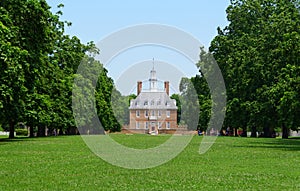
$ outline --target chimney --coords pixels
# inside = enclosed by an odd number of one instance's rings
[[[165,81],[164,83],[164,87],[167,94],[168,96],[169,94],[169,81]]]
[[[143,82],[139,81],[137,83],[137,95],[139,95],[141,93],[142,89],[142,83]]]

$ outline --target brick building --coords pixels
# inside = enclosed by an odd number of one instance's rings
[[[143,132],[153,134],[157,134],[162,131],[169,131],[177,129],[177,111],[176,100],[170,98],[169,95],[170,87],[168,81],[164,82],[164,89],[158,89],[158,81],[156,77],[156,72],[153,67],[150,73],[149,86],[149,90],[143,90],[143,85],[141,81],[137,82],[137,98],[132,100],[131,101],[129,109],[130,113],[130,122],[129,129],[136,130],[140,130]]]

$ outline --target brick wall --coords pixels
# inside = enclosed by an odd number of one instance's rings
[[[130,129],[136,129],[136,122],[139,122],[140,124],[140,129],[145,129],[145,122],[161,122],[161,129],[166,129],[166,123],[169,122],[170,124],[170,129],[178,128],[177,127],[177,112],[176,110],[168,110],[169,111],[170,111],[170,115],[168,118],[167,114],[167,110],[163,110],[159,110],[161,111],[161,115],[159,118],[158,113],[158,112],[159,111],[155,110],[155,115],[153,119],[151,116],[151,110],[148,110],[148,117],[144,115],[146,110],[139,110],[139,117],[137,117],[136,112],[138,110],[130,110]]]

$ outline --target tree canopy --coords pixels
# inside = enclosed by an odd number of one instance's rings
[[[0,4],[0,65],[2,70],[0,77],[0,115],[3,126],[9,125],[10,129],[10,138],[14,137],[14,129],[18,122],[24,123],[30,127],[30,136],[33,136],[35,131],[39,136],[45,136],[46,126],[50,133],[54,129],[59,130],[60,133],[74,133],[75,124],[72,109],[72,89],[74,77],[78,67],[89,51],[99,52],[93,43],[82,44],[78,38],[74,36],[65,35],[65,27],[71,25],[71,23],[59,20],[62,14],[61,10],[54,14],[50,11],[50,7],[45,0],[3,0]],[[107,75],[106,71],[99,76],[100,82],[106,82],[104,89],[97,88],[97,96],[103,92],[107,96],[111,94],[111,88],[114,82]],[[108,117],[104,114],[112,110],[109,104],[103,111],[99,111],[100,120],[105,121]],[[105,123],[107,130],[111,128],[116,130],[120,129],[118,125],[110,123]],[[98,98],[97,103],[102,103],[102,99]],[[108,104],[110,100],[104,100],[104,104]],[[62,4],[57,7],[63,8]]]
[[[299,5],[299,1],[289,0],[231,0],[231,4],[227,9],[227,17],[230,24],[223,29],[218,28],[218,34],[211,43],[210,50],[217,61],[222,71],[227,88],[228,101],[225,125],[236,128],[241,127],[246,131],[249,127],[252,131],[252,135],[256,137],[256,132],[259,128],[264,131],[264,136],[270,137],[275,127],[282,127],[283,133],[283,137],[287,138],[287,129],[297,129],[300,125],[298,118],[300,105],[299,88],[299,82],[300,29],[300,18],[299,11],[295,5]]]
[[[300,127],[300,17],[299,0],[231,0],[226,12],[229,23],[224,29],[218,28],[218,34],[212,41],[208,52],[200,47],[200,60],[197,64],[200,73],[191,79],[183,78],[180,84],[181,95],[173,95],[172,98],[176,99],[180,110],[178,119],[190,127],[196,127],[201,130],[207,130],[210,117],[216,117],[212,109],[217,104],[212,102],[211,92],[202,71],[211,71],[208,77],[213,78],[214,72],[209,65],[213,56],[219,65],[225,81],[227,93],[227,101],[226,116],[223,128],[243,128],[246,136],[247,129],[251,131],[251,136],[256,137],[256,131],[262,131],[265,137],[272,137],[276,128],[282,128],[283,138],[287,138],[289,129],[296,130]],[[0,122],[3,127],[10,130],[10,138],[14,137],[14,129],[20,121],[30,127],[30,135],[45,136],[47,128],[51,133],[54,129],[60,133],[71,134],[76,133],[76,127],[72,109],[72,92],[74,79],[79,79],[84,88],[75,87],[75,91],[79,96],[76,101],[80,101],[80,96],[86,96],[88,92],[95,96],[95,103],[89,97],[87,105],[95,108],[98,117],[105,130],[119,131],[122,125],[128,124],[128,102],[134,95],[122,96],[114,86],[113,80],[108,76],[108,72],[101,63],[92,56],[99,53],[93,42],[83,44],[77,37],[65,34],[65,27],[71,26],[70,22],[60,21],[61,9],[56,13],[52,13],[49,6],[45,0],[1,0],[0,5],[0,66],[2,70],[0,76]],[[92,73],[80,75],[76,74],[79,64],[86,63],[100,70],[99,76]],[[83,128],[96,117],[87,112],[78,125]],[[199,113],[199,118],[191,117],[188,112],[193,113]],[[61,3],[58,8],[64,8]]]

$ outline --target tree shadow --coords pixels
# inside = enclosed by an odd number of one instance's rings
[[[232,145],[233,147],[250,148],[258,148],[273,149],[277,149],[287,151],[300,151],[300,138],[278,139],[280,138],[273,139],[259,138],[255,141],[249,139],[253,139],[254,138],[246,138],[250,141],[246,143],[248,144],[240,145]]]
[[[9,143],[17,142],[32,141],[36,141],[41,138],[43,137],[33,137],[35,138],[27,137],[16,137],[12,139],[6,138],[6,137],[4,138],[0,138],[0,145],[6,144]]]

